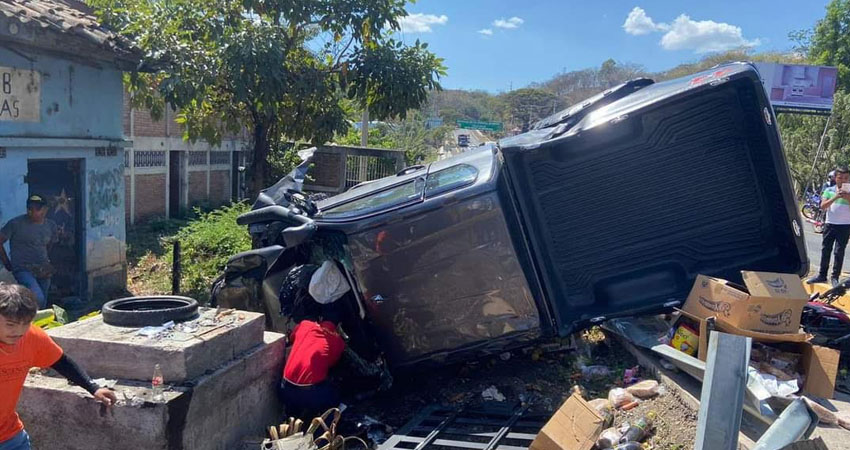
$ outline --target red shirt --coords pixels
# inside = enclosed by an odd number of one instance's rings
[[[332,322],[326,321],[319,323],[312,321],[304,320],[295,327],[292,334],[292,345],[289,356],[284,368],[283,377],[289,382],[299,385],[312,385],[324,381],[327,377],[329,369],[338,362],[344,350],[345,343],[338,333],[335,326]]]
[[[15,410],[25,380],[30,368],[35,367],[45,368],[51,366],[59,360],[63,353],[61,348],[42,330],[35,326],[31,326],[21,339],[14,345],[0,344],[0,443],[9,440],[24,428]]]

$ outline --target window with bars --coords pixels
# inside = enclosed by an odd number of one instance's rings
[[[189,151],[189,165],[192,166],[207,165],[207,151]]]
[[[154,150],[134,150],[134,166],[139,168],[148,167],[166,167],[166,151]]]
[[[214,152],[210,152],[210,165],[229,165],[231,160],[230,157],[230,152],[226,151],[218,151]]]

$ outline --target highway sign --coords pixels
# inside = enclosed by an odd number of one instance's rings
[[[501,131],[503,128],[503,124],[500,122],[492,122],[472,121],[468,121],[458,120],[457,125],[459,128],[466,129],[484,130],[491,131]]]

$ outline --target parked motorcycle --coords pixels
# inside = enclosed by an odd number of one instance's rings
[[[817,193],[809,193],[806,197],[805,202],[802,206],[801,211],[803,215],[806,219],[815,220],[823,213],[820,207],[821,199],[820,195]]]

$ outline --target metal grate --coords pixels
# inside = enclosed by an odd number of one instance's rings
[[[207,151],[189,151],[189,165],[192,166],[207,165]]]
[[[363,182],[370,181],[390,176],[395,174],[395,160],[392,158],[371,156],[353,155],[346,156],[346,189]]]
[[[229,151],[218,151],[214,152],[210,152],[210,165],[229,165],[231,161],[230,157],[231,155]]]
[[[142,150],[134,150],[134,163],[135,167],[165,167],[166,163],[166,151]]]
[[[435,449],[491,450],[522,450],[527,449],[549,417],[528,412],[529,406],[498,404],[488,403],[476,408],[457,410],[435,405],[427,407],[385,442],[379,446],[377,450],[412,450]]]

